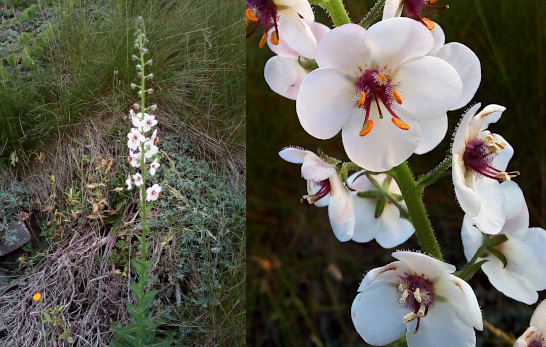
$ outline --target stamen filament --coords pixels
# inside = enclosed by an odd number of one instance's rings
[[[256,16],[255,12],[252,9],[248,8],[246,10],[246,16],[247,20],[254,22],[258,22],[259,20]]]

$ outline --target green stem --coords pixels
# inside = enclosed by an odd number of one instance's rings
[[[146,218],[147,211],[145,199],[146,197],[146,172],[145,159],[144,152],[145,154],[144,142],[141,145],[141,151],[142,155],[140,159],[140,166],[142,178],[141,193],[141,199],[139,212],[143,229],[142,237],[145,241],[149,230],[148,224]],[[145,87],[145,65],[144,52],[139,48],[140,54],[140,62],[141,68],[140,72],[142,73],[141,80],[141,114],[144,118],[145,110],[145,96],[146,92]],[[142,34],[139,34],[139,44],[140,48],[143,48],[143,43]],[[143,257],[145,256],[143,247],[143,242],[141,242],[140,249]]]
[[[346,11],[342,0],[313,0],[309,2],[312,4],[317,4],[325,8],[332,20],[335,26],[337,27],[342,25],[352,23]]]
[[[426,174],[422,175],[418,178],[418,184],[423,187],[429,186],[434,183],[439,179],[450,173],[446,171],[452,166],[452,156],[450,155],[443,160],[439,165],[432,170]]]
[[[428,254],[438,259],[443,261],[443,257],[435,236],[422,199],[423,189],[414,179],[407,162],[405,162],[390,170],[389,173],[396,181],[401,191],[413,224],[417,238],[423,251]]]

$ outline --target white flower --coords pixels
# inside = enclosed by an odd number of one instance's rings
[[[129,132],[127,136],[129,140],[128,141],[128,147],[133,150],[137,150],[141,144],[145,139],[145,137],[141,134],[139,130],[132,128],[130,134]]]
[[[399,260],[385,266],[369,271],[358,288],[359,293],[352,304],[352,319],[357,331],[367,343],[375,345],[384,345],[394,342],[405,332],[408,346],[438,346],[447,347],[474,346],[476,342],[474,329],[483,330],[482,318],[479,306],[472,288],[463,280],[451,274],[455,271],[455,267],[423,254],[412,252],[394,252],[392,256]]]
[[[296,100],[297,94],[303,78],[308,75],[309,71],[300,64],[300,60],[307,62],[307,59],[313,59],[315,54],[316,45],[330,29],[324,25],[316,22],[308,23],[316,41],[314,47],[307,52],[303,52],[292,47],[290,42],[286,42],[286,36],[282,37],[278,45],[274,45],[270,44],[270,48],[278,55],[269,59],[266,64],[264,70],[264,77],[270,88],[275,92],[289,99]],[[278,26],[282,27],[284,21],[281,19]]]
[[[498,105],[489,105],[476,115],[475,114],[481,104],[476,104],[464,114],[455,133],[451,151],[453,156],[452,161],[452,177],[457,199],[462,209],[472,220],[482,232],[489,234],[498,234],[506,220],[503,211],[504,199],[499,183],[508,180],[514,176],[515,172],[505,172],[507,165],[513,154],[513,148],[499,135],[493,134],[487,130],[488,125],[499,120],[505,108]]]
[[[129,155],[128,160],[131,166],[136,168],[140,167],[140,162],[142,155],[142,153],[140,152],[134,153],[131,149]],[[146,161],[146,158],[143,160]]]
[[[132,182],[131,177],[129,174],[126,181],[125,181],[127,185],[127,189],[130,190],[132,189]]]
[[[260,48],[268,37],[273,44],[278,44],[280,38],[282,37],[290,42],[294,42],[302,48],[312,46],[314,41],[315,46],[316,41],[311,31],[302,18],[310,22],[314,22],[314,14],[308,0],[247,0],[246,19],[257,24],[252,30],[253,33],[259,24],[265,28],[265,33],[260,44]],[[280,29],[280,25],[278,25],[279,18],[286,17],[286,22],[281,33]],[[267,32],[272,28],[274,29],[271,35]]]
[[[350,176],[347,181],[348,186],[353,190],[352,194],[354,207],[355,221],[354,233],[352,240],[358,242],[368,242],[375,238],[379,245],[385,248],[392,248],[406,241],[415,231],[410,221],[400,217],[400,211],[391,201],[384,198],[364,198],[357,195],[359,192],[378,191],[362,170]],[[385,174],[381,174],[372,176],[380,185],[394,197],[401,197],[401,192],[396,182]],[[381,199],[383,199],[384,207],[379,217],[375,216],[377,207]],[[402,199],[400,202],[401,207],[406,207],[405,203]]]
[[[159,163],[157,158],[155,158],[153,162],[150,165],[150,173],[153,177],[155,175],[156,171],[160,166],[160,163]]]
[[[530,327],[519,337],[513,347],[542,347],[546,338],[546,300],[540,303],[535,310],[531,318],[530,323]]]
[[[131,117],[133,126],[137,128],[140,132],[144,133],[150,131],[152,127],[156,125],[157,121],[154,116],[146,113],[145,112],[143,117],[141,112],[135,114],[133,110],[131,108],[130,113]]]
[[[546,231],[541,228],[529,228],[529,214],[522,191],[515,182],[510,181],[501,183],[505,203],[503,207],[506,221],[500,233],[506,236],[506,241],[494,247],[499,252],[505,257],[506,263],[493,254],[478,258],[478,262],[482,260],[487,260],[481,267],[491,283],[495,288],[509,297],[530,305],[538,300],[538,291],[546,289],[546,272],[543,267],[546,262]],[[471,259],[483,242],[484,236],[467,215],[463,219],[462,234],[462,239],[467,260]]]
[[[406,160],[420,146],[421,138],[432,136],[445,130],[431,126],[428,133],[422,132],[421,122],[433,122],[442,117],[461,97],[462,82],[456,70],[444,60],[426,55],[433,49],[434,41],[431,32],[418,23],[408,18],[392,18],[375,24],[367,30],[356,24],[348,24],[335,28],[324,36],[317,48],[316,59],[319,69],[314,70],[303,80],[296,101],[297,113],[302,126],[309,134],[320,139],[329,139],[342,130],[342,140],[348,157],[359,166],[372,171],[386,171]]]
[[[139,173],[135,173],[137,174],[133,175],[133,178],[135,186],[137,186],[137,187],[143,184],[143,180],[141,174]]]
[[[146,197],[146,201],[153,201],[157,200],[158,196],[162,189],[160,188],[162,187],[157,184],[152,185],[154,186],[148,188],[146,191],[147,196]]]
[[[158,153],[158,148],[154,143],[154,137],[152,137],[144,143],[144,155],[146,158],[150,158],[154,155]]]
[[[310,151],[293,147],[287,147],[280,151],[279,155],[288,162],[302,164],[301,172],[302,176],[307,182],[308,195],[303,196],[309,203],[319,207],[328,206],[328,212],[331,225],[335,235],[342,242],[350,240],[354,232],[355,218],[353,208],[353,200],[348,190],[343,184],[334,166],[326,162]]]

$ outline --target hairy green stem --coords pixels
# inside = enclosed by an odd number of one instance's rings
[[[405,162],[390,170],[389,173],[396,181],[401,191],[413,224],[417,238],[423,251],[428,254],[438,259],[443,261],[443,257],[435,236],[422,199],[423,191],[423,187],[415,181],[407,162]]]
[[[141,193],[141,199],[139,211],[140,216],[143,230],[142,236],[145,241],[149,230],[148,224],[146,218],[147,210],[145,201],[146,195],[146,176],[145,157],[144,152],[145,154],[144,142],[141,145],[141,151],[140,166],[142,178]],[[144,53],[142,49],[138,49],[140,50],[140,63],[141,67],[140,71],[142,75],[141,78],[141,114],[144,118],[145,110],[145,96],[146,92],[145,87],[145,64]],[[139,36],[139,44],[140,48],[145,47],[143,46],[142,32]],[[143,246],[143,242],[141,242],[140,247],[141,252],[145,257]]]
[[[452,163],[452,156],[450,155],[443,160],[439,165],[429,172],[423,175],[418,178],[418,184],[423,187],[429,186],[434,183],[439,179],[450,173],[447,170],[451,167]]]
[[[335,26],[337,27],[342,25],[352,23],[346,11],[342,0],[313,0],[309,2],[312,4],[317,4],[325,8],[332,20]]]

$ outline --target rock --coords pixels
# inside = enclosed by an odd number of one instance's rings
[[[19,220],[19,221],[13,223],[7,231],[5,231],[3,239],[0,242],[0,256],[3,256],[21,247],[26,243],[30,241],[30,234],[28,230],[23,222]]]

